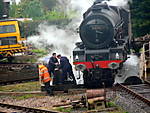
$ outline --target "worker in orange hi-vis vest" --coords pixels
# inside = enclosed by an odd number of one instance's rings
[[[50,75],[46,66],[42,64],[37,65],[39,66],[39,80],[42,87],[42,84],[46,85],[45,86],[45,90],[47,91],[48,95],[53,95],[52,87],[50,86],[50,82],[51,80]]]

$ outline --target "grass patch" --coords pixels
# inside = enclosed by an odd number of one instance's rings
[[[13,99],[22,100],[28,99],[31,98],[37,98],[42,97],[42,95],[34,94],[25,94],[27,95],[17,96],[12,96]]]
[[[59,107],[55,109],[57,110],[57,111],[70,113],[72,110],[72,108],[69,108]]]
[[[37,55],[35,56],[42,57],[48,54],[49,53],[45,50],[41,49],[34,49],[31,51]]]
[[[108,102],[107,105],[109,107],[116,107],[116,104],[113,102]]]
[[[129,113],[127,112],[121,108],[121,107],[117,105],[112,101],[108,102],[107,101],[107,106],[110,107],[117,107],[118,109],[118,110],[110,112],[108,113]]]
[[[18,91],[16,92],[30,91],[36,91],[40,90],[40,86],[41,87],[39,83],[40,82],[27,82],[29,83],[25,83],[10,85],[4,86],[0,86],[0,91],[6,91],[15,92]]]

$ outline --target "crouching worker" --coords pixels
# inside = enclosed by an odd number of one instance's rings
[[[50,77],[50,73],[49,75],[47,67],[42,64],[39,64],[39,80],[41,85],[44,84],[45,88],[46,92],[47,90],[48,95],[53,95],[52,87],[50,85],[51,78]]]
[[[70,63],[68,58],[64,56],[61,56],[60,54],[56,56],[58,57],[56,58],[60,59],[60,67],[62,70],[62,76],[61,80],[63,80],[60,82],[64,83],[65,79],[66,81],[68,77],[67,75],[69,74],[69,76],[74,80],[72,81],[75,86],[76,84],[76,82],[75,77],[73,73],[72,67]]]

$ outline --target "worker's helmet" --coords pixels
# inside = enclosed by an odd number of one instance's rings
[[[43,61],[39,61],[38,63],[38,67],[41,68],[43,67]]]
[[[44,67],[44,65],[43,64],[39,64],[38,66],[40,69]]]

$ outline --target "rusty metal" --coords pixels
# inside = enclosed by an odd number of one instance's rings
[[[104,96],[105,94],[105,90],[103,89],[95,89],[93,90],[86,90],[86,93],[87,99],[98,97]]]
[[[96,108],[95,109],[97,108],[97,104],[98,106],[101,102],[102,106],[104,102],[104,106],[107,107],[106,102],[106,89],[104,88],[102,89],[96,89],[86,90],[86,98],[85,96],[86,104],[87,108],[89,109],[94,108],[92,109]]]
[[[88,100],[89,103],[92,103],[100,101],[104,101],[105,99],[104,95],[103,97],[97,97],[89,99]]]
[[[150,81],[146,80],[144,82],[149,85],[150,85]]]

